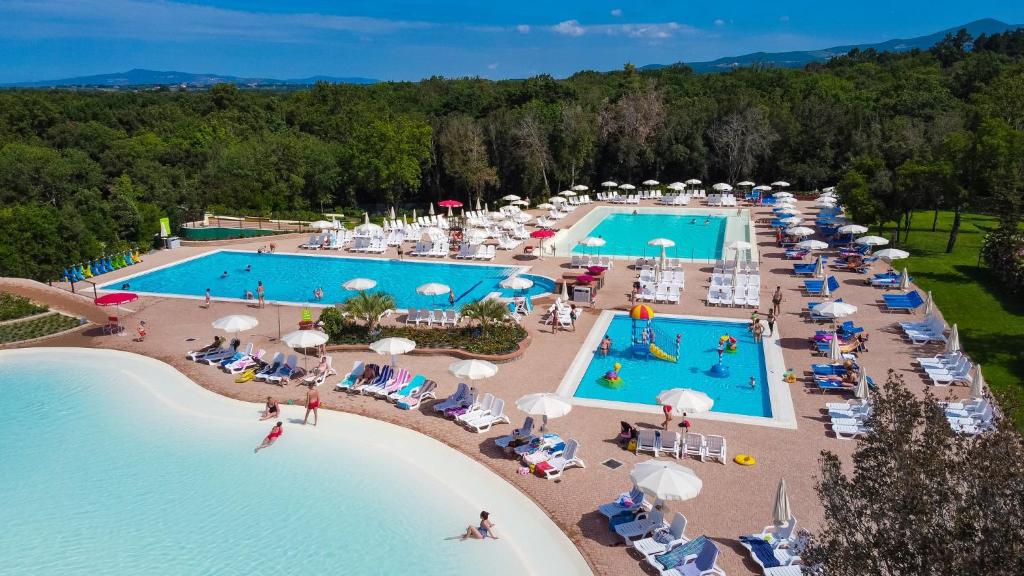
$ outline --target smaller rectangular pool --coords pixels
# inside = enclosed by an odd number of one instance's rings
[[[675,246],[666,250],[667,257],[707,260],[720,258],[726,227],[727,217],[704,214],[693,214],[611,213],[603,217],[586,235],[603,238],[607,244],[599,248],[590,248],[577,245],[571,250],[575,253],[597,253],[621,256],[660,256],[660,248],[648,246],[647,242],[657,237],[666,238],[675,241]]]
[[[616,312],[603,330],[601,319],[581,351],[573,368],[578,368],[581,356],[586,367],[581,376],[568,374],[559,393],[577,398],[657,407],[656,396],[663,390],[674,388],[688,388],[704,392],[714,400],[713,413],[772,418],[773,413],[764,346],[754,341],[744,322],[708,320],[658,316],[653,321],[655,344],[669,355],[676,355],[676,335],[681,335],[678,359],[674,363],[646,354],[636,355],[630,350],[634,323],[626,314]],[[725,352],[723,362],[731,370],[728,378],[717,378],[709,370],[718,360],[717,348],[719,340],[725,334],[737,340],[736,352]],[[602,377],[620,363],[621,384],[609,385]],[[595,346],[606,333],[612,340],[611,353],[603,357]],[[753,375],[757,385],[751,389],[749,382]]]

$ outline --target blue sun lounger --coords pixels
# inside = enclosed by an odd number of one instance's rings
[[[893,311],[903,311],[912,312],[925,303],[918,292],[915,290],[904,294],[894,294],[896,295],[887,294],[883,295],[886,309]]]
[[[821,295],[826,281],[830,292],[834,292],[840,288],[840,285],[837,279],[833,276],[829,276],[826,280],[804,280],[803,282],[805,291],[810,295]]]

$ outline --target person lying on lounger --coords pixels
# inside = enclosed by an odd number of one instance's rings
[[[378,376],[378,367],[374,364],[367,364],[364,368],[362,374],[358,377],[352,387],[355,388],[368,384]]]

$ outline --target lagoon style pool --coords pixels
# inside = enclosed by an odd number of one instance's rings
[[[385,291],[394,297],[399,308],[449,308],[447,294],[434,297],[417,294],[416,287],[435,281],[450,286],[456,295],[456,308],[496,292],[505,298],[523,293],[504,289],[499,285],[502,280],[520,271],[518,267],[372,258],[355,258],[325,255],[281,254],[262,254],[244,251],[220,250],[112,282],[100,287],[105,290],[119,290],[126,282],[131,292],[196,297],[202,297],[208,287],[214,299],[243,299],[247,290],[255,294],[258,280],[265,285],[267,300],[292,303],[329,305],[346,300],[355,293],[342,289],[341,284],[353,278],[369,278],[378,282],[372,291]],[[554,283],[550,278],[526,274],[535,284],[526,294],[532,297],[553,291]],[[318,286],[324,289],[324,298],[318,301],[313,298],[313,292]]]
[[[89,576],[97,574],[202,575],[234,576],[332,573],[362,575],[414,573],[419,575],[486,574],[591,574],[587,564],[566,536],[526,497],[478,463],[426,436],[384,422],[321,410],[319,427],[301,426],[302,408],[281,405],[285,432],[275,445],[257,454],[252,453],[272,424],[258,421],[259,406],[223,397],[197,386],[170,366],[149,358],[122,352],[68,348],[40,348],[0,352],[0,389],[10,409],[0,421],[0,494],[4,495],[4,528],[0,532],[1,573],[40,576]],[[477,520],[480,509],[490,510],[502,539],[462,542],[454,538]]]

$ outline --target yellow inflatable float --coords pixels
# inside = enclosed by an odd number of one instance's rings
[[[740,465],[745,466],[752,466],[757,463],[753,456],[746,454],[739,454],[734,458],[734,462]]]

